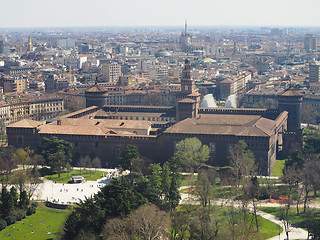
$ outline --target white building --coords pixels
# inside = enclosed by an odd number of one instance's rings
[[[119,78],[122,74],[121,73],[121,65],[115,62],[111,63],[108,63],[103,65],[102,68],[102,77],[103,81],[115,83],[118,82]]]
[[[58,42],[58,46],[64,48],[75,48],[75,40],[73,39],[59,39]]]

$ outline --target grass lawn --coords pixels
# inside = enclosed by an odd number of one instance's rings
[[[194,184],[197,179],[197,175],[182,175],[181,187],[182,186],[190,186]]]
[[[282,170],[284,167],[284,166],[286,159],[282,160],[276,160],[273,166],[272,167],[272,176],[281,177],[283,176]]]
[[[0,239],[10,239],[14,240],[21,239],[34,239],[41,240],[50,239],[54,239],[57,233],[62,230],[63,225],[65,220],[67,216],[70,212],[70,210],[63,210],[48,208],[41,204],[40,204],[37,209],[36,213],[30,216],[28,216],[24,219],[12,225],[8,226],[4,230],[0,231]],[[47,234],[47,232],[51,232],[53,234]]]
[[[252,229],[253,233],[253,237],[250,239],[267,239],[277,235],[282,231],[282,228],[278,225],[263,218],[258,215],[259,232],[256,232],[256,230],[254,217],[251,213],[248,220],[248,226],[253,221]],[[212,208],[212,214],[211,216],[215,219],[219,219],[219,223],[218,239],[227,239],[231,237],[230,234],[231,229],[230,228],[231,221],[230,220],[231,215],[230,210],[233,208],[227,207],[220,207],[216,206]],[[182,205],[177,208],[178,211],[184,212],[191,218],[197,219],[196,212],[200,207],[198,206]],[[243,229],[241,223],[236,220],[240,219],[238,215],[235,219],[234,225],[236,230],[236,232],[243,233]],[[240,212],[236,209],[237,214]]]
[[[289,218],[289,222],[297,227],[307,230],[307,221],[310,217],[309,215],[301,213],[303,212],[303,211],[302,207],[299,211],[300,211],[300,213],[299,215],[295,214],[297,213],[294,205],[290,211]],[[273,215],[279,218],[280,216],[280,208],[276,207],[259,207],[260,210]],[[316,219],[320,220],[320,216],[319,215],[320,211],[317,209],[318,210],[314,210],[317,214]]]
[[[274,179],[262,178],[258,178],[259,185],[260,184],[273,184],[282,183],[281,180],[282,179]]]
[[[61,175],[59,179],[58,174],[49,175],[45,175],[44,177],[50,180],[54,181],[58,183],[68,183],[70,180],[71,182],[71,176],[81,175],[82,176],[87,180],[94,181],[98,179],[102,178],[103,174],[106,175],[107,173],[102,171],[86,170],[72,170],[69,172],[65,172],[61,173]]]

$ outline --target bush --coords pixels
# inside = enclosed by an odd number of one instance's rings
[[[0,222],[0,231],[6,228],[7,226],[7,222],[6,221],[1,219]]]
[[[19,209],[17,209],[14,213],[16,221],[19,221],[25,218],[26,216],[26,211]]]
[[[32,204],[32,206],[37,208],[39,204],[37,203],[39,202],[32,202],[31,206]]]
[[[7,226],[8,226],[15,223],[16,221],[16,219],[14,215],[10,215],[6,217],[5,220],[7,224]]]
[[[28,216],[33,214],[36,213],[36,207],[32,206],[30,208],[29,206],[26,213]]]
[[[39,172],[41,177],[48,175],[52,175],[53,174],[50,168],[44,167],[38,170],[38,172]]]

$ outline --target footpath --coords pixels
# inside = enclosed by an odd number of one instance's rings
[[[282,228],[282,232],[280,234],[268,239],[269,240],[283,240],[287,239],[283,224],[278,218],[270,214],[264,212],[260,210],[257,210],[257,214],[262,217],[278,225]],[[305,230],[291,225],[289,229],[289,238],[290,240],[297,239],[307,239],[308,237],[308,232]],[[239,201],[235,201],[228,199],[218,199],[214,201],[211,201],[211,204],[221,206],[229,206],[241,208],[241,202]],[[181,195],[181,199],[180,204],[188,204],[199,205],[200,203],[199,199],[195,196],[191,194],[183,193]],[[259,202],[256,207],[280,207],[281,205],[282,204],[274,203],[267,203]],[[315,203],[310,205],[310,207],[320,208],[320,204]],[[253,206],[249,204],[249,211],[253,211]],[[188,186],[180,188],[180,190],[185,189],[190,187]]]

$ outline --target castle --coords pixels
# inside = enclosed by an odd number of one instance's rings
[[[77,162],[80,157],[88,156],[92,158],[97,157],[101,158],[102,167],[114,167],[118,165],[118,157],[127,144],[137,145],[142,156],[149,158],[156,162],[163,162],[169,159],[177,149],[177,143],[186,138],[196,137],[210,147],[211,153],[209,164],[217,166],[224,166],[228,164],[228,156],[233,146],[241,140],[245,141],[254,154],[260,174],[267,175],[271,174],[271,168],[276,159],[276,155],[281,147],[288,153],[292,147],[297,147],[301,143],[300,116],[301,96],[293,90],[286,91],[279,96],[279,109],[217,108],[199,108],[200,94],[195,91],[194,83],[192,79],[190,62],[186,59],[183,74],[183,78],[181,82],[181,91],[176,97],[176,107],[170,107],[110,105],[103,105],[103,97],[105,91],[95,86],[88,90],[87,101],[87,108],[63,116],[58,120],[49,124],[26,119],[7,126],[8,143],[13,146],[37,148],[42,143],[42,138],[55,136],[70,142],[74,145],[73,161]]]

